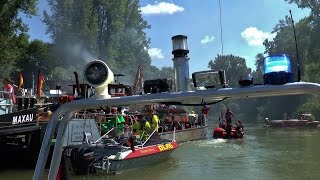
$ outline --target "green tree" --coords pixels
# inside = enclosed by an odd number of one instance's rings
[[[22,58],[20,58],[17,62],[17,67],[22,70],[22,72],[24,80],[24,87],[27,88],[31,88],[32,86],[32,73],[33,75],[37,76],[39,70],[45,75],[49,75],[51,71],[54,67],[55,65],[52,60],[52,44],[48,43],[38,40],[32,40],[28,45]],[[18,77],[18,73],[14,73],[16,74],[13,74],[14,77]],[[37,81],[35,77],[35,82]]]
[[[174,69],[171,67],[162,67],[160,70],[160,75],[159,77],[163,79],[173,79],[173,75]]]
[[[273,33],[276,33],[276,37],[271,41],[266,40],[264,43],[266,49],[265,53],[269,55],[278,54],[288,54],[291,58],[291,63],[292,71],[295,76],[296,81],[297,79],[297,66],[298,60],[301,65],[303,70],[305,65],[311,61],[314,61],[313,57],[314,52],[310,48],[312,43],[311,42],[312,38],[310,35],[312,32],[310,25],[308,22],[307,18],[302,19],[297,23],[295,25],[298,46],[299,56],[299,61],[296,57],[296,52],[294,36],[291,19],[287,15],[284,20],[280,20],[278,24],[274,27]],[[302,74],[306,73],[302,70]],[[305,80],[307,79],[302,79]]]
[[[97,17],[93,11],[93,7],[92,0],[74,1],[76,0],[47,0],[49,5],[51,8],[51,13],[44,12],[44,22],[47,26],[47,32],[50,34],[54,44],[54,48],[55,60],[57,66],[72,66],[76,67],[80,70],[82,70],[84,64],[89,61],[97,57],[95,53],[97,50],[97,36],[98,32]]]
[[[22,19],[17,15],[20,13],[30,16],[36,14],[36,6],[37,0],[3,0],[0,4],[0,48],[1,52],[0,55],[0,64],[1,62],[0,72],[1,76],[8,76],[13,72],[17,71],[16,62],[18,59],[22,57],[25,52],[28,45],[28,40],[29,36],[27,34],[28,27],[22,21]]]
[[[294,37],[291,19],[287,16],[276,25],[273,32],[277,34],[273,41],[265,41],[264,43],[267,55],[283,53],[288,54],[292,57],[292,70],[297,78],[297,65],[298,61],[302,69],[302,81],[320,82],[320,77],[318,74],[318,70],[320,66],[319,60],[320,54],[320,37],[319,33],[320,28],[319,13],[320,2],[313,0],[284,0],[290,3],[295,3],[301,8],[308,8],[312,11],[309,16],[300,20],[300,21],[294,24],[296,29],[298,47],[299,55],[299,59],[296,58],[296,53]],[[284,97],[277,99],[269,99],[267,105],[262,105],[260,109],[265,109],[275,113],[281,108],[282,111],[286,111],[290,114],[296,114],[300,111],[308,112],[319,114],[319,105],[318,98],[307,96],[292,96],[288,97]],[[299,104],[303,104],[298,108],[297,108]]]
[[[99,0],[85,0],[81,1],[71,0],[47,0],[52,9],[51,14],[45,12],[45,24],[48,25],[48,31],[52,36],[56,51],[58,55],[56,61],[60,66],[66,64],[76,66],[82,70],[83,64],[94,58],[98,58],[106,62],[114,72],[120,72],[126,74],[128,78],[132,81],[137,68],[142,64],[146,67],[151,65],[151,60],[146,49],[148,48],[149,39],[147,39],[144,30],[150,27],[142,17],[138,0],[121,0],[117,1]]]
[[[303,8],[301,9],[307,8],[311,10],[309,18],[312,19],[316,19],[320,18],[320,2],[317,0],[285,0],[286,2],[293,3],[297,4],[299,8]]]
[[[232,55],[218,55],[215,59],[210,61],[207,67],[215,71],[224,70],[225,70],[228,83],[231,87],[236,87],[238,86],[238,82],[240,78],[240,76],[251,73],[251,69],[246,67],[246,61],[244,58],[237,56],[235,56],[231,54]]]

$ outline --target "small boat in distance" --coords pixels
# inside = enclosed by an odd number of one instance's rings
[[[288,127],[307,128],[317,128],[320,122],[313,119],[311,114],[299,114],[298,117],[298,119],[289,119],[288,116],[285,116],[283,120],[270,120],[267,118],[266,118],[264,126],[267,127]]]

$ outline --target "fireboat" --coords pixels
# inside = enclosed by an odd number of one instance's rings
[[[193,80],[194,85],[199,84],[196,76],[209,73],[217,75],[221,81],[216,86],[212,85],[208,86],[204,89],[189,90],[189,79],[188,64],[189,58],[185,58],[188,52],[187,40],[186,36],[179,35],[172,38],[173,44],[173,52],[175,56],[174,60],[174,92],[149,93],[131,96],[112,97],[108,92],[108,85],[113,81],[113,73],[103,61],[94,60],[87,65],[84,70],[84,75],[86,82],[95,88],[95,93],[93,97],[89,99],[83,99],[77,100],[63,104],[56,110],[48,124],[42,144],[33,178],[35,180],[42,179],[44,175],[44,171],[50,149],[50,145],[56,129],[58,120],[60,120],[58,132],[48,175],[48,179],[52,180],[56,179],[61,163],[62,155],[64,150],[63,141],[67,127],[76,112],[86,109],[98,109],[107,105],[111,107],[126,106],[132,105],[135,106],[143,106],[153,104],[166,104],[186,106],[201,106],[214,104],[230,98],[252,98],[270,96],[297,95],[298,94],[316,94],[320,92],[320,84],[307,82],[294,82],[289,79],[282,80],[286,73],[280,72],[275,72],[280,68],[276,68],[270,73],[265,74],[268,81],[265,85],[256,85],[252,84],[252,79],[244,79],[242,87],[231,88],[226,86],[223,71],[219,72],[213,71],[203,71],[197,74],[193,73]],[[128,150],[127,153],[134,154],[132,150]],[[171,148],[169,144],[165,149]],[[163,149],[162,146],[157,149]]]

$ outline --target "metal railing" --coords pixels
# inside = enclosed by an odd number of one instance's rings
[[[95,143],[97,143],[98,142],[106,136],[116,128],[114,127],[111,129],[106,133],[94,142]]]
[[[149,136],[141,145],[143,148],[144,146],[150,139],[152,137],[156,131],[156,129],[153,130],[153,131]],[[144,132],[145,132],[145,131],[144,130]],[[142,135],[142,137],[143,137],[143,136]]]
[[[49,172],[48,179],[55,180],[60,162],[63,148],[62,149],[63,142],[62,140],[67,126],[73,115],[77,112],[84,109],[99,109],[100,107],[111,106],[145,105],[149,105],[155,103],[179,102],[184,103],[202,102],[204,98],[208,102],[221,100],[227,97],[230,98],[241,98],[248,97],[252,98],[257,97],[292,95],[303,94],[316,94],[320,93],[320,84],[301,82],[297,82],[295,83],[290,83],[283,85],[262,85],[245,88],[232,88],[214,89],[195,91],[187,91],[168,93],[150,94],[135,96],[116,97],[108,99],[96,99],[98,100],[90,99],[78,100],[64,104],[54,112],[46,130],[38,158],[33,178],[35,180],[43,179],[42,178],[51,143],[56,127],[58,119],[62,118],[60,124],[54,149],[53,155]]]
[[[11,113],[12,111],[12,109],[14,105],[12,99],[10,98],[4,97],[7,96],[11,96],[12,94],[11,92],[5,91],[0,91],[0,115],[2,114]]]

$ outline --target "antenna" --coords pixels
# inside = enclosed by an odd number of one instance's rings
[[[301,80],[301,77],[300,66],[298,52],[298,47],[296,35],[294,23],[292,16],[291,10],[289,10],[289,11],[291,18],[293,28],[295,41],[296,52],[297,64],[298,82],[302,81]]]
[[[221,7],[221,1],[219,0],[219,6],[220,18],[219,16],[220,20],[220,32],[221,46],[222,49],[220,50],[222,51],[221,55],[223,56],[223,43],[222,30],[223,32],[222,27],[222,14],[221,10],[222,12]]]

